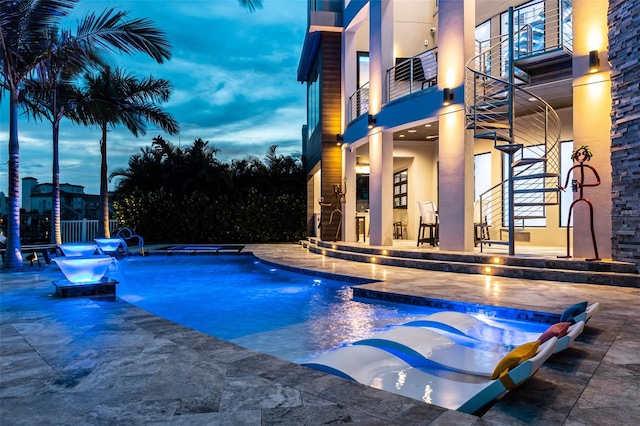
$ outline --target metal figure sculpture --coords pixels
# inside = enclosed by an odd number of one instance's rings
[[[319,226],[321,229],[323,225],[328,225],[332,223],[336,213],[340,213],[340,218],[337,227],[335,236],[334,241],[337,241],[339,234],[341,230],[341,226],[343,215],[341,209],[341,205],[346,202],[346,183],[347,179],[344,177],[344,186],[345,188],[344,193],[341,185],[337,184],[333,184],[333,193],[331,199],[329,203],[324,203],[324,197],[319,197],[319,202],[322,212],[322,207],[332,207],[335,202],[335,207],[330,214],[329,221],[323,224],[321,219]]]
[[[569,213],[567,225],[567,256],[557,256],[560,258],[571,258],[570,251],[570,227],[571,219],[574,206],[579,202],[583,201],[589,206],[590,218],[590,228],[593,244],[595,254],[594,258],[585,260],[592,261],[600,260],[594,230],[594,223],[593,206],[590,200],[584,197],[583,191],[585,187],[592,187],[600,185],[600,178],[595,168],[585,163],[585,161],[590,161],[593,155],[587,145],[581,145],[572,152],[571,160],[579,162],[568,170],[565,186],[558,185],[558,188],[563,191],[566,189],[571,175],[571,171],[580,170],[580,175],[579,179],[573,178],[571,187],[573,192],[579,192],[579,197],[573,201],[569,209]],[[596,183],[585,183],[585,169],[591,170],[596,179]]]

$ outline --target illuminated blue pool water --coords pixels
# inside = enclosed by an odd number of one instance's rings
[[[250,255],[219,255],[215,256],[164,256],[132,257],[120,262],[116,277],[120,282],[117,288],[118,297],[157,315],[210,335],[262,352],[295,362],[303,362],[323,352],[366,337],[391,325],[401,324],[415,318],[433,313],[434,309],[399,304],[369,303],[352,300],[352,283],[292,272],[266,265]],[[544,330],[546,326],[531,323],[532,330]]]

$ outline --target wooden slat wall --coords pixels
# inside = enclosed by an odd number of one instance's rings
[[[336,135],[341,133],[341,33],[326,32],[322,34],[321,47],[322,62],[321,67],[322,76],[321,99],[321,114],[322,154],[321,191],[326,203],[333,200],[332,206],[322,208],[322,218],[321,239],[333,241],[341,239],[339,227],[342,220],[342,212],[336,212],[331,223],[328,223],[331,213],[337,209],[342,209],[341,201],[334,196],[334,185],[342,185],[342,156],[341,149],[337,144]]]

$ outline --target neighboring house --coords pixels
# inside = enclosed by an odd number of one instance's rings
[[[61,208],[61,219],[64,220],[98,219],[99,201],[99,195],[85,194],[83,186],[66,183],[60,184]],[[39,184],[36,178],[29,177],[22,178],[22,208],[25,213],[47,215],[51,213],[52,207],[52,195],[53,185],[50,183],[45,183]]]
[[[508,246],[512,254],[520,244],[541,247],[566,247],[569,226],[573,256],[585,259],[595,256],[590,229],[592,219],[600,257],[640,263],[640,184],[632,175],[640,174],[639,117],[631,115],[638,107],[639,66],[640,52],[635,46],[638,28],[636,3],[613,0],[472,1],[440,0],[411,1],[401,0],[318,0],[309,2],[308,26],[298,70],[298,80],[307,84],[307,122],[303,127],[303,151],[307,159],[309,236],[316,233],[314,218],[320,217],[320,237],[325,240],[358,241],[356,216],[366,217],[367,244],[389,246],[398,234],[396,224],[401,223],[403,238],[416,240],[420,221],[418,201],[433,200],[438,211],[440,250],[472,252],[477,221],[489,224],[485,240]],[[586,144],[594,154],[588,164],[597,170],[601,184],[583,190],[593,206],[593,215],[584,203],[576,205],[569,225],[569,207],[579,192],[556,190],[578,176],[570,175],[572,150]],[[483,219],[474,209],[482,199]],[[584,183],[595,182],[595,176],[588,175]]]
[[[21,238],[23,243],[45,243],[50,241],[51,225],[52,197],[53,185],[49,183],[40,184],[36,178],[26,176],[22,181],[21,231]],[[60,187],[61,207],[61,221],[81,221],[85,219],[97,222],[99,207],[99,195],[85,194],[83,186],[66,183],[62,183]],[[68,240],[68,238],[78,238],[80,235],[63,235],[64,241],[76,241],[76,239]]]

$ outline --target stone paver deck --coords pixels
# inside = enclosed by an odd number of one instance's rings
[[[116,298],[85,297],[62,299],[54,297],[53,281],[61,276],[55,268],[0,274],[0,425],[117,424],[189,425],[198,424],[257,425],[308,425],[351,422],[372,425],[396,424],[509,425],[515,424],[566,425],[640,425],[640,289],[446,273],[351,262],[312,254],[295,244],[271,245],[250,245],[244,248],[264,260],[311,270],[377,279],[380,283],[368,284],[371,288],[399,293],[560,313],[568,305],[584,300],[602,304],[572,348],[551,357],[534,377],[501,399],[479,417],[440,408],[350,382],[204,335],[153,315]]]

